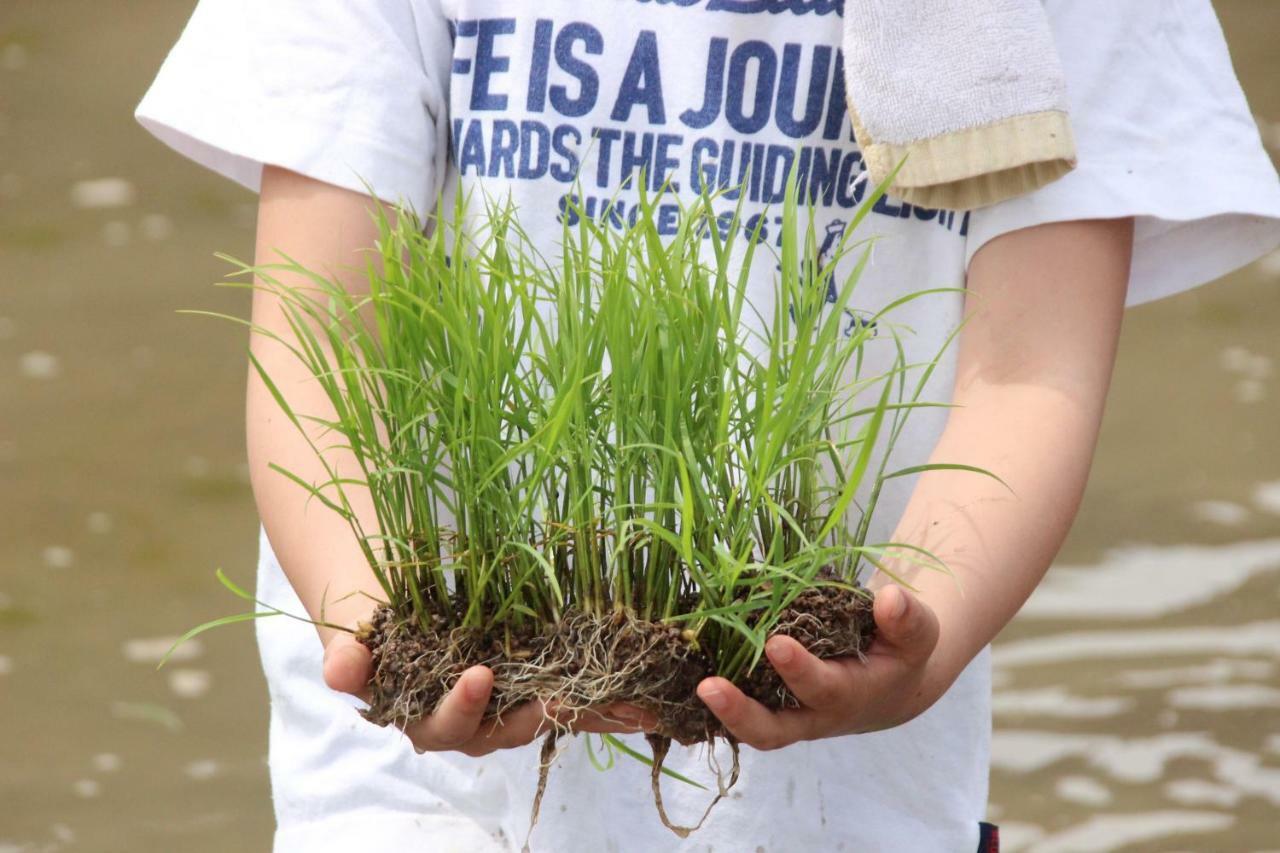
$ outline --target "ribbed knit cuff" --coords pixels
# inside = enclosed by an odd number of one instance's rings
[[[851,103],[850,116],[872,182],[879,184],[901,163],[888,192],[920,207],[965,210],[983,207],[1036,190],[1068,173],[1076,165],[1076,149],[1067,113],[1053,110],[1014,116],[990,124],[967,128],[907,143],[882,143],[870,138]]]

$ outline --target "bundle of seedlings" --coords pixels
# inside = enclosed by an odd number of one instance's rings
[[[858,583],[860,568],[882,565],[887,548],[936,566],[933,556],[911,545],[867,542],[870,519],[883,482],[930,467],[885,470],[891,450],[934,365],[907,365],[887,312],[932,290],[911,294],[873,314],[854,313],[850,302],[871,246],[849,238],[883,190],[870,193],[838,247],[820,254],[813,215],[800,212],[793,181],[785,201],[776,246],[709,195],[681,209],[673,234],[660,231],[659,200],[641,192],[631,221],[569,210],[554,263],[536,253],[511,208],[486,202],[479,226],[468,224],[466,199],[426,228],[409,216],[380,218],[380,245],[368,267],[369,292],[357,294],[295,263],[241,268],[281,300],[293,337],[254,327],[290,349],[324,390],[335,414],[327,419],[294,410],[258,360],[258,374],[333,476],[316,484],[277,468],[350,524],[384,597],[356,637],[373,652],[369,722],[402,727],[433,713],[464,669],[481,663],[494,671],[489,717],[530,701],[552,703],[570,716],[618,701],[640,706],[656,715],[658,730],[649,736],[654,802],[668,827],[659,782],[669,744],[730,742],[734,766],[717,799],[738,776],[737,746],[694,693],[701,678],[719,674],[774,710],[798,705],[762,654],[768,636],[789,634],[820,658],[862,654],[873,637],[872,595]],[[776,268],[772,306],[747,300],[748,274],[758,262]],[[864,350],[874,342],[891,353],[892,368],[863,377]],[[367,490],[376,509],[376,530],[353,511],[353,490]],[[340,476],[330,459],[336,451],[355,457],[361,474]],[[560,730],[545,741],[537,804]]]

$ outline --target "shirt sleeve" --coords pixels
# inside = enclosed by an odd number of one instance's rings
[[[1003,233],[1051,221],[1135,216],[1135,245],[1127,302],[1131,306],[1195,287],[1246,264],[1280,246],[1280,184],[1234,72],[1221,27],[1208,0],[1171,0],[1116,3],[1109,0],[1049,0],[1046,5],[1064,66],[1079,158],[1076,170],[1033,193],[972,212],[966,251],[966,264],[982,244]]]
[[[179,152],[253,190],[258,190],[263,164],[279,165],[316,179],[426,211],[441,189],[447,162],[447,91],[452,48],[448,25],[435,0],[202,0],[135,111],[136,118],[148,131]]]

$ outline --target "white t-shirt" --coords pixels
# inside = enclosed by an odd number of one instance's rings
[[[670,174],[686,199],[704,182],[732,188],[747,174],[745,216],[763,216],[772,242],[786,174],[794,166],[818,210],[820,234],[839,235],[865,192],[860,155],[850,136],[839,66],[841,0],[259,0],[203,0],[137,111],[143,126],[179,151],[255,190],[265,162],[428,211],[439,196],[479,184],[492,196],[510,195],[542,251],[553,257],[565,195],[580,191],[596,216],[624,178],[643,168],[656,180]],[[1240,89],[1209,0],[1049,0],[1048,7],[1067,77],[1081,164],[1072,174],[1032,195],[967,214],[926,210],[884,198],[861,227],[880,240],[856,296],[857,308],[874,311],[906,291],[962,285],[969,258],[991,237],[1037,223],[1086,218],[1137,216],[1130,305],[1186,289],[1243,265],[1280,244],[1280,189]],[[770,754],[744,750],[742,780],[700,831],[682,843],[657,822],[645,766],[624,757],[604,776],[592,766],[582,738],[571,740],[552,773],[531,847],[551,851],[759,850],[968,851],[975,849],[987,794],[990,670],[984,651],[931,710],[893,731],[803,743]],[[368,846],[420,850],[513,850],[524,841],[536,778],[537,746],[474,759],[454,754],[416,755],[400,734],[368,725],[320,680],[320,648],[311,627],[288,620],[262,620],[257,629],[272,702],[270,761],[281,851],[347,851]],[[917,301],[898,313],[910,361],[929,359],[960,318],[962,298],[954,294]],[[897,451],[904,464],[925,461],[945,422],[942,409],[914,413]],[[258,594],[283,610],[302,611],[262,531]],[[668,781],[665,802],[677,822],[696,821],[709,794]],[[890,534],[912,487],[904,478],[882,498],[872,537]],[[668,766],[707,781],[701,750],[673,750]],[[955,368],[949,356],[932,379],[924,399],[948,400]],[[758,264],[751,284],[757,305],[771,293],[772,264]],[[636,193],[622,192],[616,215],[625,216]]]

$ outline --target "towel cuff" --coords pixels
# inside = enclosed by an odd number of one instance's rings
[[[880,183],[902,164],[888,192],[920,207],[965,210],[982,207],[1033,191],[1062,177],[1076,166],[1076,149],[1068,116],[1064,111],[1051,110],[1014,116],[989,124],[963,129],[907,143],[885,143],[871,139],[851,103],[847,105],[872,183]]]

